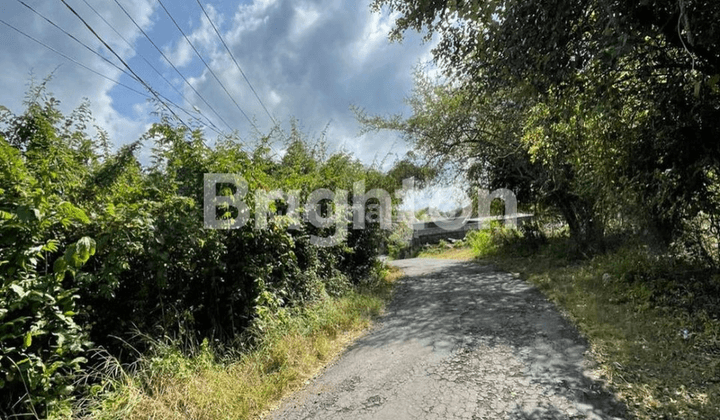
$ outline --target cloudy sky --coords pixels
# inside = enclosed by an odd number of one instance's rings
[[[349,108],[352,103],[373,114],[408,113],[403,101],[412,88],[412,69],[419,63],[429,61],[432,44],[423,44],[418,34],[410,34],[402,44],[390,44],[386,38],[393,18],[386,13],[372,14],[367,0],[199,0],[237,61],[236,65],[196,0],[64,0],[129,66],[143,81],[159,94],[188,111],[199,110],[204,121],[222,131],[238,130],[243,139],[249,139],[254,125],[263,133],[273,125],[269,114],[285,127],[293,116],[298,119],[304,132],[315,138],[329,125],[327,142],[332,149],[350,151],[367,163],[405,152],[407,147],[389,132],[358,136],[359,129]],[[136,140],[156,118],[152,114],[154,106],[147,101],[148,91],[137,81],[119,70],[125,67],[87,28],[61,0],[21,0],[35,12],[16,0],[2,0],[0,9],[0,67],[0,103],[17,113],[22,112],[22,99],[32,76],[39,80],[54,71],[54,78],[49,88],[62,102],[62,110],[68,112],[88,97],[98,124],[107,130],[116,146]],[[106,79],[72,62],[5,25],[10,25],[112,80]],[[163,5],[198,51],[209,67],[205,66],[170,18]],[[191,120],[183,110],[172,108],[184,120]],[[71,35],[90,49],[72,39]]]

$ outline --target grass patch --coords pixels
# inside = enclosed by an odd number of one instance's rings
[[[418,252],[417,257],[422,258],[455,259],[453,260],[471,260],[477,257],[474,251],[463,243],[456,246],[451,246],[442,244],[438,246],[427,247],[423,248]]]
[[[566,238],[550,238],[547,244],[529,254],[514,252],[518,249],[509,245],[487,254],[480,254],[474,249],[474,256],[479,262],[492,263],[502,270],[519,273],[552,300],[588,339],[594,359],[598,362],[597,372],[626,404],[630,413],[637,419],[703,419],[718,418],[720,408],[720,275],[685,264],[666,256],[656,256],[642,246],[626,246],[601,255],[577,258],[577,252]],[[426,253],[427,257],[450,258],[461,251],[455,249],[440,249],[434,253]]]
[[[324,366],[340,354],[346,346],[360,336],[382,312],[385,304],[391,295],[392,283],[401,275],[397,269],[385,269],[377,280],[336,299],[327,298],[309,307],[285,312],[273,317],[274,322],[265,322],[260,333],[261,338],[253,350],[220,360],[206,340],[191,356],[178,350],[179,346],[170,342],[154,342],[152,354],[143,355],[132,373],[126,368],[103,368],[105,372],[114,370],[113,374],[106,374],[105,382],[95,386],[93,395],[84,402],[86,417],[97,419],[244,419],[256,418],[279,402],[283,396],[298,389]]]

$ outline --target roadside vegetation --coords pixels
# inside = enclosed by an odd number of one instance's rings
[[[226,419],[245,419],[256,418],[279,402],[281,398],[301,386],[343,351],[346,346],[364,332],[381,312],[390,295],[393,281],[399,276],[398,270],[383,269],[380,265],[369,281],[356,290],[335,299],[326,299],[305,307],[277,312],[249,332],[257,337],[256,344],[247,352],[234,351],[220,357],[207,340],[197,345],[166,339],[152,341],[152,348],[140,357],[132,368],[124,367],[115,359],[109,356],[101,368],[94,372],[99,378],[82,404],[86,417],[96,419]]]
[[[412,150],[387,173],[365,165],[346,153],[327,154],[322,138],[311,141],[293,125],[256,136],[249,146],[233,135],[208,140],[202,132],[165,117],[138,140],[113,151],[103,128],[95,127],[87,104],[66,117],[43,83],[32,85],[22,115],[0,109],[0,416],[18,418],[128,415],[150,409],[160,418],[191,414],[216,418],[224,393],[210,393],[228,383],[228,371],[264,372],[280,385],[237,402],[239,412],[256,413],[311,371],[316,361],[332,355],[314,329],[337,324],[346,327],[326,331],[331,337],[358,330],[380,307],[361,290],[381,277],[377,254],[383,248],[393,256],[426,255],[482,258],[510,271],[520,272],[552,298],[587,335],[607,381],[639,418],[715,418],[720,410],[720,327],[720,104],[720,4],[711,1],[669,0],[622,2],[607,0],[453,1],[373,0],[371,8],[393,13],[391,39],[400,40],[406,30],[417,30],[438,41],[432,55],[438,71],[417,73],[408,116],[374,116],[356,108],[357,119],[366,130],[397,130]],[[251,223],[234,230],[203,230],[203,177],[207,173],[233,173],[248,182],[247,210],[251,220],[260,215],[253,192],[296,191],[302,204],[314,189],[345,190],[352,201],[355,182],[364,181],[366,190],[388,190],[398,213],[396,190],[412,175],[421,187],[440,179],[465,184],[474,203],[481,202],[480,190],[508,189],[516,195],[521,211],[535,214],[536,220],[516,233],[496,225],[472,234],[463,242],[426,250],[406,247],[410,224],[401,224],[387,237],[374,222],[362,230],[349,229],[345,242],[328,248],[313,245],[312,236],[329,236],[335,232],[285,215],[272,216],[264,228]],[[286,199],[269,199],[270,213],[283,213],[293,205]],[[233,219],[243,207],[219,206],[215,218]],[[312,348],[310,356],[293,354],[293,339]],[[231,197],[238,188],[220,183],[214,193]],[[191,408],[177,396],[189,392],[197,398]],[[327,215],[340,209],[326,201],[319,212]],[[355,316],[347,321],[334,304]],[[281,155],[271,145],[283,144]]]
[[[33,84],[25,100],[26,110],[19,116],[0,106],[0,391],[0,418],[148,418],[179,418],[190,414],[196,418],[243,418],[260,412],[336,352],[344,339],[358,333],[383,308],[379,293],[388,274],[376,257],[384,234],[375,222],[362,230],[349,228],[346,239],[329,246],[315,246],[311,238],[333,236],[336,226],[321,228],[299,218],[309,210],[302,208],[312,190],[353,191],[354,182],[365,181],[366,191],[377,187],[393,193],[396,180],[344,153],[327,154],[322,139],[309,140],[292,124],[289,131],[277,128],[247,144],[232,136],[206,140],[202,132],[164,118],[140,139],[114,150],[102,128],[95,126],[87,103],[68,115],[60,113],[57,100],[47,90],[47,81]],[[243,199],[249,213],[249,222],[236,229],[204,229],[204,176],[207,172],[237,174],[248,182],[248,194]],[[269,200],[265,210],[254,199],[277,190],[298,195],[297,215],[288,214],[288,196]],[[225,221],[238,216],[243,203],[217,206],[211,217]],[[231,196],[240,186],[220,183],[213,193]],[[342,212],[328,200],[320,203],[323,217]],[[266,226],[255,226],[255,218],[268,211]],[[274,153],[272,144],[282,145],[284,154]]]

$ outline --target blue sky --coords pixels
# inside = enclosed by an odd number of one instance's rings
[[[293,117],[298,119],[303,130],[312,137],[318,136],[328,126],[327,141],[331,150],[345,149],[368,163],[404,154],[407,148],[395,135],[388,132],[358,136],[359,129],[349,108],[352,103],[374,114],[408,113],[403,100],[412,90],[412,69],[420,62],[429,61],[432,44],[424,44],[417,34],[409,34],[402,44],[391,44],[386,40],[393,16],[370,13],[369,1],[337,0],[201,0],[242,69],[271,115],[285,127]],[[219,115],[215,115],[170,66],[113,0],[65,0],[152,88],[187,110],[197,109],[223,131],[237,130],[243,139],[250,140],[251,125],[198,58],[156,0],[117,0]],[[17,113],[22,112],[22,99],[32,73],[40,80],[55,69],[50,89],[62,102],[63,111],[68,112],[88,97],[98,124],[107,130],[116,145],[134,141],[157,119],[152,114],[153,106],[142,96],[79,67],[0,23],[0,69],[0,103]],[[241,108],[262,133],[270,129],[272,122],[233,62],[195,0],[161,0]],[[142,86],[83,47],[15,0],[1,0],[0,18],[21,30],[104,75],[144,92]],[[121,65],[67,8],[60,0],[22,0],[109,60]],[[173,84],[173,88],[151,69],[146,60]],[[128,46],[102,18],[132,44]],[[185,120],[187,115],[175,110]]]

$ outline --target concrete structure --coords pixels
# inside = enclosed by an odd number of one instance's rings
[[[503,224],[511,223],[518,227],[532,219],[533,215],[531,214],[518,213],[513,215],[505,216],[491,216],[480,218],[468,218],[464,222],[458,218],[449,218],[444,220],[438,221],[421,222],[413,224],[413,232],[412,245],[415,246],[429,244],[435,244],[442,240],[456,239],[459,240],[464,238],[468,231],[482,228],[484,224],[494,221],[499,221]]]

